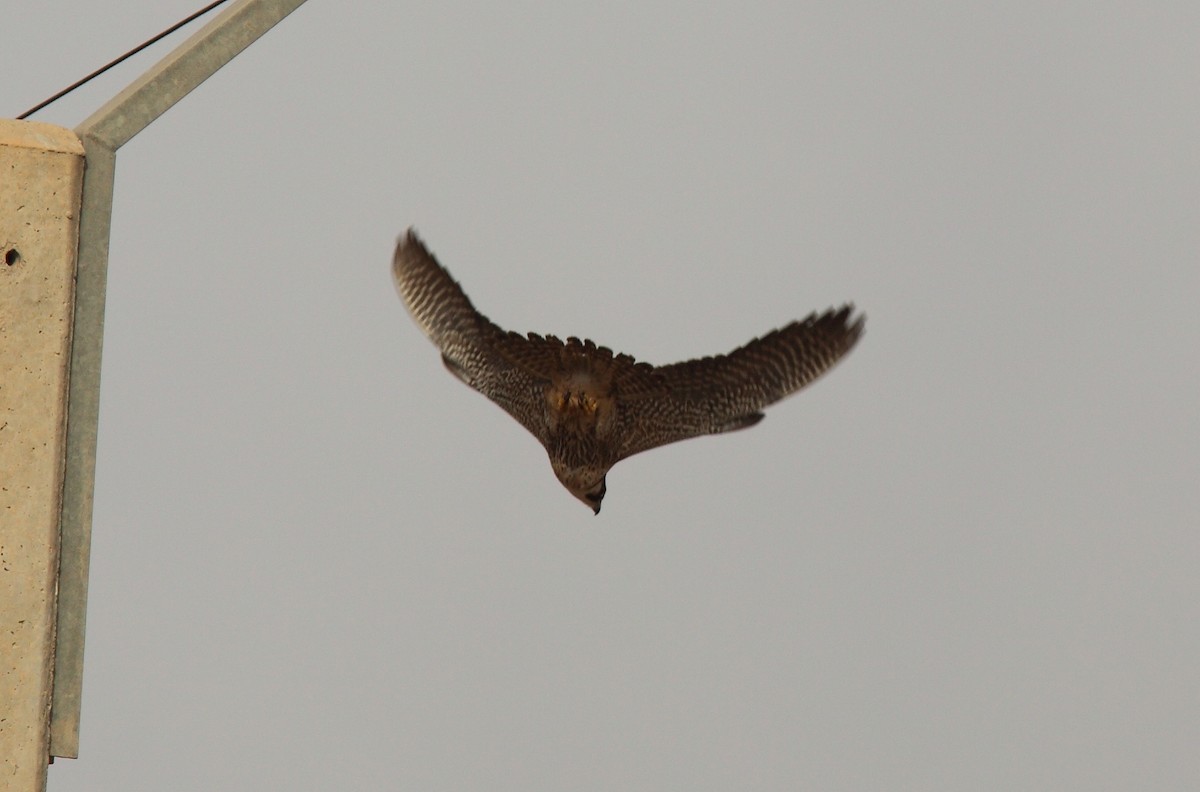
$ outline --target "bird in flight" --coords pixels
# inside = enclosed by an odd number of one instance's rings
[[[411,316],[441,352],[444,366],[462,381],[495,402],[533,434],[546,449],[558,480],[597,515],[606,492],[606,474],[615,463],[641,451],[697,436],[727,432],[753,426],[764,417],[761,409],[803,388],[833,366],[852,349],[863,333],[865,318],[849,304],[790,323],[728,353],[657,367],[586,340],[506,332],[476,310],[462,289],[410,228],[397,244],[392,268],[396,287]]]

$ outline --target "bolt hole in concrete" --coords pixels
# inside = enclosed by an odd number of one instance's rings
[[[21,257],[20,253],[14,247],[6,251],[4,256],[6,265],[11,266],[15,265],[20,261]]]

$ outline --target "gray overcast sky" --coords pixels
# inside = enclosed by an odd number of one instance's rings
[[[1166,790],[1200,786],[1200,365],[1200,93],[1200,4],[1178,3],[868,3],[356,4],[310,1],[120,151],[114,205],[80,759],[51,767],[50,789],[732,790]],[[413,223],[483,312],[513,330],[583,335],[656,364],[725,351],[807,312],[852,299],[868,316],[866,338],[841,366],[750,431],[666,447],[617,465],[599,518],[557,484],[542,449],[515,421],[449,376],[394,294],[388,271],[395,237]],[[193,10],[198,0],[14,3],[0,54],[0,102],[10,117]],[[35,117],[72,127],[184,38],[180,35]]]

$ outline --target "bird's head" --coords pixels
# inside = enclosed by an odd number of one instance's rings
[[[606,491],[606,480],[607,468],[602,469],[589,466],[581,467],[569,467],[553,461],[554,472],[562,484],[577,498],[591,509],[594,514],[598,514]]]

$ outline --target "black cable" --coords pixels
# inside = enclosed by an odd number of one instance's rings
[[[208,5],[102,67],[18,116],[17,120],[22,120],[45,107],[148,47],[229,0],[217,0]]]

